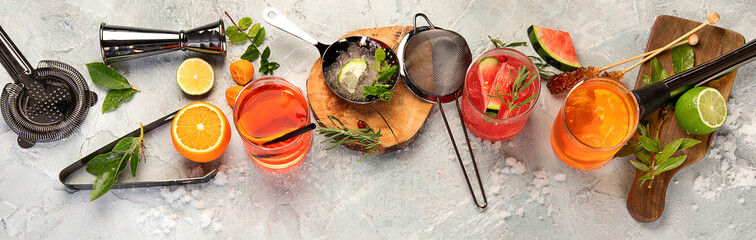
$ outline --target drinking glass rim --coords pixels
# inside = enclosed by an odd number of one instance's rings
[[[541,80],[539,71],[532,60],[526,55],[514,49],[510,48],[495,48],[485,52],[481,54],[471,63],[466,72],[464,81],[463,92],[464,95],[469,101],[470,97],[467,88],[467,75],[475,64],[479,62],[478,60],[483,56],[489,53],[496,51],[502,51],[518,55],[523,58],[527,60],[525,63],[529,68],[531,65],[535,72],[536,79],[533,80],[538,82],[538,88],[535,92],[536,96],[533,100],[533,102],[526,111],[518,115],[512,117],[506,118],[491,117],[473,105],[472,109],[484,117],[496,121],[504,121],[522,118],[527,114],[530,113],[535,106],[540,97],[541,86],[540,82]]]
[[[574,139],[585,146],[589,147],[595,150],[611,150],[624,145],[632,138],[636,130],[639,123],[639,119],[640,109],[634,94],[625,85],[620,82],[616,80],[603,77],[595,77],[583,81],[579,83],[570,90],[560,110],[562,116],[562,120],[561,122],[569,135]],[[620,143],[614,146],[604,148],[591,146],[582,141],[574,135],[566,123],[566,115],[565,108],[566,102],[569,97],[573,92],[576,89],[580,86],[589,81],[593,82],[598,81],[603,81],[610,82],[618,86],[633,98],[631,102],[635,107],[636,111],[636,120],[626,138]]]
[[[241,94],[246,91],[252,91],[250,90],[255,84],[259,84],[265,81],[274,81],[296,91],[296,93],[302,96],[305,101],[305,105],[306,115],[308,122],[311,122],[310,115],[310,110],[309,103],[306,97],[300,89],[285,79],[278,77],[274,76],[270,76],[257,79],[245,85],[236,97],[237,97],[234,104],[232,116],[234,121],[235,128],[240,137],[244,142],[259,148],[263,148],[267,151],[273,151],[285,149],[290,147],[294,143],[298,141],[310,133],[301,134],[297,136],[289,143],[279,147],[262,147],[261,145],[253,143],[241,135],[241,132],[238,126],[236,117],[236,113],[239,106],[236,102]],[[258,85],[257,87],[263,85]]]

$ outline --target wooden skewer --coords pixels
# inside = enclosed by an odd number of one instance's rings
[[[645,57],[654,53],[665,50],[664,48],[660,48],[653,50],[631,58],[613,64],[600,69],[596,70],[597,72],[601,72],[606,70],[626,63],[635,60],[639,58]],[[672,48],[685,44],[690,44],[692,46],[697,44],[699,39],[697,35],[696,34],[692,34],[688,37],[687,41],[682,41],[677,43],[672,46]]]
[[[669,48],[676,43],[686,38],[695,32],[706,26],[710,24],[716,24],[719,20],[719,16],[716,12],[709,15],[706,22],[703,23],[697,27],[675,40],[675,41],[671,42],[662,48],[664,50],[655,52],[654,53],[646,57],[642,60],[628,68],[622,71],[625,73],[636,67],[646,61],[654,57],[663,51]]]

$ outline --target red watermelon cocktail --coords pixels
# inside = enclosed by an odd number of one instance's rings
[[[538,71],[533,62],[525,55],[518,51],[507,48],[497,48],[484,53],[475,60],[467,70],[461,104],[462,117],[467,127],[477,136],[485,140],[498,141],[508,139],[522,130],[538,98],[540,90],[540,79]]]

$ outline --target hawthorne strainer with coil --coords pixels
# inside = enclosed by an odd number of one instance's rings
[[[438,105],[468,186],[476,205],[480,208],[486,208],[487,200],[466,129],[463,122],[462,126],[477,180],[482,196],[482,204],[477,198],[471,183],[444,111],[442,104],[454,100],[457,106],[458,113],[461,117],[460,106],[457,100],[463,88],[466,71],[472,61],[472,55],[466,40],[458,33],[444,29],[436,28],[424,14],[419,13],[414,16],[414,30],[405,37],[401,57],[405,83],[414,94],[430,102],[434,102]],[[429,23],[427,27],[417,28],[417,17],[423,17]]]
[[[87,114],[88,110],[96,101],[96,95],[89,90],[83,77],[76,69],[62,62],[47,60],[40,61],[36,70],[31,66],[0,26],[0,57],[2,64],[15,82],[4,85],[0,101],[0,108],[4,119],[10,128],[19,135],[17,142],[22,148],[29,148],[37,142],[51,142],[69,136],[83,121]]]

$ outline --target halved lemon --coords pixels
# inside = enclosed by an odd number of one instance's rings
[[[171,134],[174,147],[181,155],[195,162],[208,162],[218,158],[222,155],[228,145],[231,136],[229,122],[221,110],[215,106],[205,102],[195,102],[184,107],[176,114],[171,125]]]
[[[197,58],[190,58],[183,61],[179,66],[177,70],[177,78],[176,80],[181,90],[185,93],[191,95],[201,95],[207,93],[214,86],[214,71],[211,65],[203,59]]]

